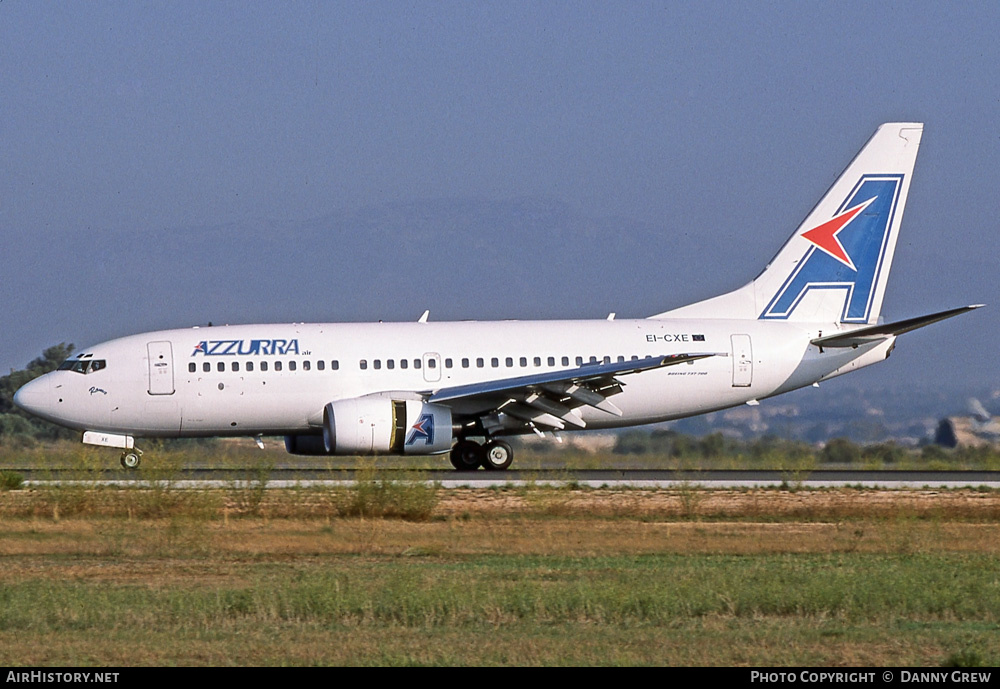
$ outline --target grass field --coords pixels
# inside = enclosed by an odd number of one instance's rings
[[[719,491],[687,487],[671,490],[589,490],[534,487],[449,490],[372,475],[353,488],[275,489],[249,479],[218,491],[188,491],[155,481],[127,489],[72,487],[0,491],[0,663],[8,665],[196,665],[624,664],[689,665],[997,665],[1000,655],[1000,494],[994,491]]]

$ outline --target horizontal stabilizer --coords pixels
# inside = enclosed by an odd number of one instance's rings
[[[981,304],[976,304],[895,322],[864,327],[850,331],[816,338],[810,341],[813,345],[832,348],[843,347],[854,347],[880,341],[889,337],[905,333],[922,327],[985,306]]]

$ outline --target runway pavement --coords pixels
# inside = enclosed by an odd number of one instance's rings
[[[813,488],[855,487],[910,489],[1000,488],[1000,472],[980,471],[907,471],[819,470],[812,471],[754,470],[707,470],[695,471],[647,470],[525,471],[487,472],[425,471],[417,473],[384,469],[378,475],[379,479],[389,480],[414,478],[437,483],[446,488],[539,485],[602,487],[667,488],[702,486],[708,488],[776,488],[780,487]],[[355,472],[281,468],[264,473],[249,470],[188,469],[166,478],[154,472],[112,470],[84,475],[71,471],[22,471],[28,486],[53,482],[72,483],[88,482],[121,485],[168,480],[172,486],[179,488],[225,487],[237,482],[265,482],[268,487],[278,488],[296,486],[350,484],[355,481]]]

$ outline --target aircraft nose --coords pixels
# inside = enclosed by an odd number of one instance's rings
[[[25,384],[15,392],[13,399],[15,405],[25,411],[38,416],[43,416],[49,404],[51,389],[51,381],[42,376]]]

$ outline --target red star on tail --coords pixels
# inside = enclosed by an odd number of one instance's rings
[[[814,228],[802,233],[802,237],[808,240],[821,250],[856,271],[856,267],[837,236],[852,220],[878,197],[873,197],[865,202],[843,212],[831,219]]]

